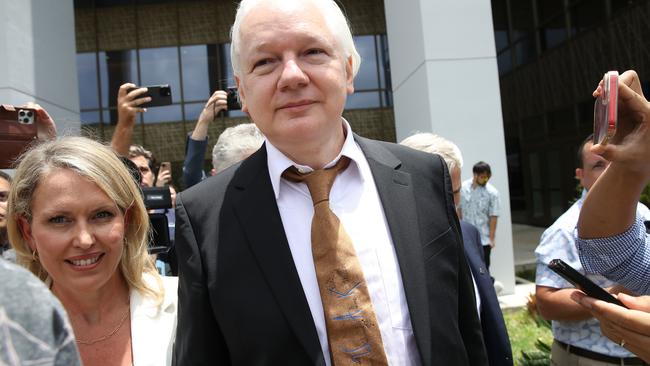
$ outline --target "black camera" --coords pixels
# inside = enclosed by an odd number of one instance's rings
[[[147,210],[155,210],[160,212],[149,212],[150,226],[152,230],[152,235],[150,239],[148,250],[150,254],[155,254],[166,253],[170,251],[173,244],[173,240],[169,235],[169,231],[168,220],[166,215],[166,211],[172,208],[171,193],[168,187],[143,187],[142,190],[144,203]]]

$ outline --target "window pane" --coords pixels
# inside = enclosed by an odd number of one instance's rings
[[[345,109],[353,109],[374,108],[378,108],[380,105],[378,92],[356,92],[351,95],[348,95]]]
[[[116,107],[117,95],[120,86],[128,81],[138,85],[137,60],[137,56],[135,50],[125,50],[121,51],[99,52],[100,75],[102,108]]]
[[[496,48],[497,52],[503,49],[508,46],[508,30],[507,11],[506,0],[492,0],[492,11],[495,34],[495,38]]]
[[[534,43],[531,37],[527,37],[515,44],[515,49],[516,61],[517,65],[522,65],[530,62],[535,59],[536,52],[535,48]]]
[[[77,65],[78,81],[80,104],[80,109],[94,109],[99,108],[99,102],[97,73],[96,60],[96,55],[93,51],[92,53],[83,53],[77,54]]]
[[[517,0],[510,2],[511,8],[511,15],[513,31],[514,33],[511,40],[513,42],[522,37],[527,36],[532,34],[534,28],[533,11],[530,0]]]
[[[563,0],[537,0],[538,15],[540,23],[544,23],[548,20],[562,13],[564,8]]]
[[[80,117],[82,126],[83,125],[92,124],[96,124],[100,122],[100,114],[98,110],[96,111],[81,111]]]
[[[161,48],[140,49],[140,54],[141,85],[145,86],[150,85],[170,84],[172,91],[172,101],[175,103],[180,102],[180,85],[178,52],[176,47],[165,47]]]
[[[198,121],[199,116],[203,109],[205,104],[207,101],[200,103],[186,103],[185,106],[185,120],[188,121],[193,122]]]
[[[206,45],[198,45],[194,46],[181,46],[181,58],[183,77],[183,93],[185,101],[191,101],[206,100],[210,95],[210,87],[209,83],[210,79],[208,63],[208,54]]]
[[[541,35],[542,49],[546,50],[557,46],[567,40],[566,26],[564,21],[564,17],[560,16],[554,19],[542,28]]]
[[[605,5],[602,0],[587,0],[573,6],[570,13],[571,17],[572,34],[575,34],[593,27],[603,24],[605,20]]]
[[[370,35],[371,36],[360,36],[354,37],[355,44],[362,60],[360,69],[354,81],[355,90],[373,89],[377,89],[379,86],[377,68],[377,62],[375,48],[374,36]]]
[[[390,65],[389,50],[387,36],[384,34],[378,35],[376,39],[378,43],[380,68],[379,78],[379,84],[381,89],[387,89],[390,91],[392,90],[390,70]]]
[[[499,74],[501,76],[505,74],[506,74],[512,70],[512,56],[511,51],[510,49],[506,49],[506,50],[498,54],[497,58]]]
[[[172,122],[182,121],[181,105],[175,104],[173,105],[164,106],[158,107],[152,107],[147,109],[147,112],[143,113],[142,116],[144,123]]]

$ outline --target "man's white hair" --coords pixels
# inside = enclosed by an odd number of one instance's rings
[[[281,2],[298,2],[303,3],[307,1],[311,1],[320,11],[346,60],[350,57],[352,58],[352,69],[353,77],[356,76],[360,66],[361,59],[359,54],[355,47],[350,26],[345,16],[340,8],[333,0],[242,0],[239,4],[233,25],[231,29],[231,61],[234,75],[241,78],[240,42],[241,38],[240,27],[243,20],[249,12],[257,6],[264,3]]]
[[[450,172],[455,168],[461,169],[463,164],[462,154],[459,148],[452,142],[442,137],[432,133],[417,133],[406,138],[400,142],[400,144],[425,152],[440,155],[445,161]]]
[[[245,123],[225,129],[219,137],[212,151],[212,163],[216,173],[220,172],[240,161],[245,159],[261,147],[264,140],[264,136],[256,126],[252,123]]]

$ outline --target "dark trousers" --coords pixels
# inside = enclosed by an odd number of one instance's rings
[[[492,248],[490,245],[483,245],[484,257],[486,267],[489,271],[490,263],[490,255]]]

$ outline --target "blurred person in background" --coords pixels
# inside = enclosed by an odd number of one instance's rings
[[[41,365],[64,366],[77,366],[81,364],[72,329],[66,312],[61,304],[42,282],[32,274],[23,268],[0,258],[0,317],[0,365],[7,366]]]
[[[603,335],[598,320],[588,311],[571,300],[570,296],[574,291],[575,287],[546,266],[550,261],[557,258],[561,259],[582,274],[586,274],[589,279],[611,293],[619,293],[622,287],[598,274],[588,274],[581,265],[575,242],[574,233],[578,218],[584,208],[585,197],[599,177],[605,170],[609,164],[607,160],[591,151],[593,134],[582,141],[577,151],[575,175],[583,189],[580,198],[543,233],[535,253],[537,261],[536,290],[537,310],[544,319],[551,320],[554,339],[551,356],[552,362],[561,365],[577,365],[593,363],[598,361],[613,364],[630,364],[641,362],[634,355]],[[638,204],[637,209],[640,215],[650,218],[650,211],[643,204]]]
[[[500,210],[500,202],[498,190],[488,182],[491,177],[491,166],[481,160],[473,166],[473,178],[463,181],[461,187],[461,201],[459,213],[460,218],[475,226],[480,232],[485,261],[488,268],[490,267],[490,255],[492,250],[496,245],[495,240],[497,221]]]
[[[512,352],[507,330],[489,271],[485,263],[480,234],[477,228],[462,219],[460,222],[463,239],[464,249],[473,278],[478,312],[483,332],[483,339],[488,353],[489,365],[494,366],[498,365],[509,366],[513,365]],[[454,204],[458,206],[461,200],[461,170],[463,163],[461,151],[454,143],[440,136],[430,133],[417,133],[402,140],[400,144],[428,153],[441,155],[448,167],[451,181]]]
[[[23,156],[16,170],[8,203],[8,225],[9,239],[16,251],[17,261],[41,279],[59,299],[69,314],[84,365],[170,365],[176,325],[176,300],[177,278],[159,276],[147,251],[149,236],[149,221],[139,189],[130,173],[110,148],[89,139],[78,137],[68,137],[38,145]]]
[[[7,202],[9,194],[11,182],[11,177],[6,173],[0,170],[0,256],[15,263],[15,255],[10,247],[6,228],[7,222],[6,216],[7,208]]]

